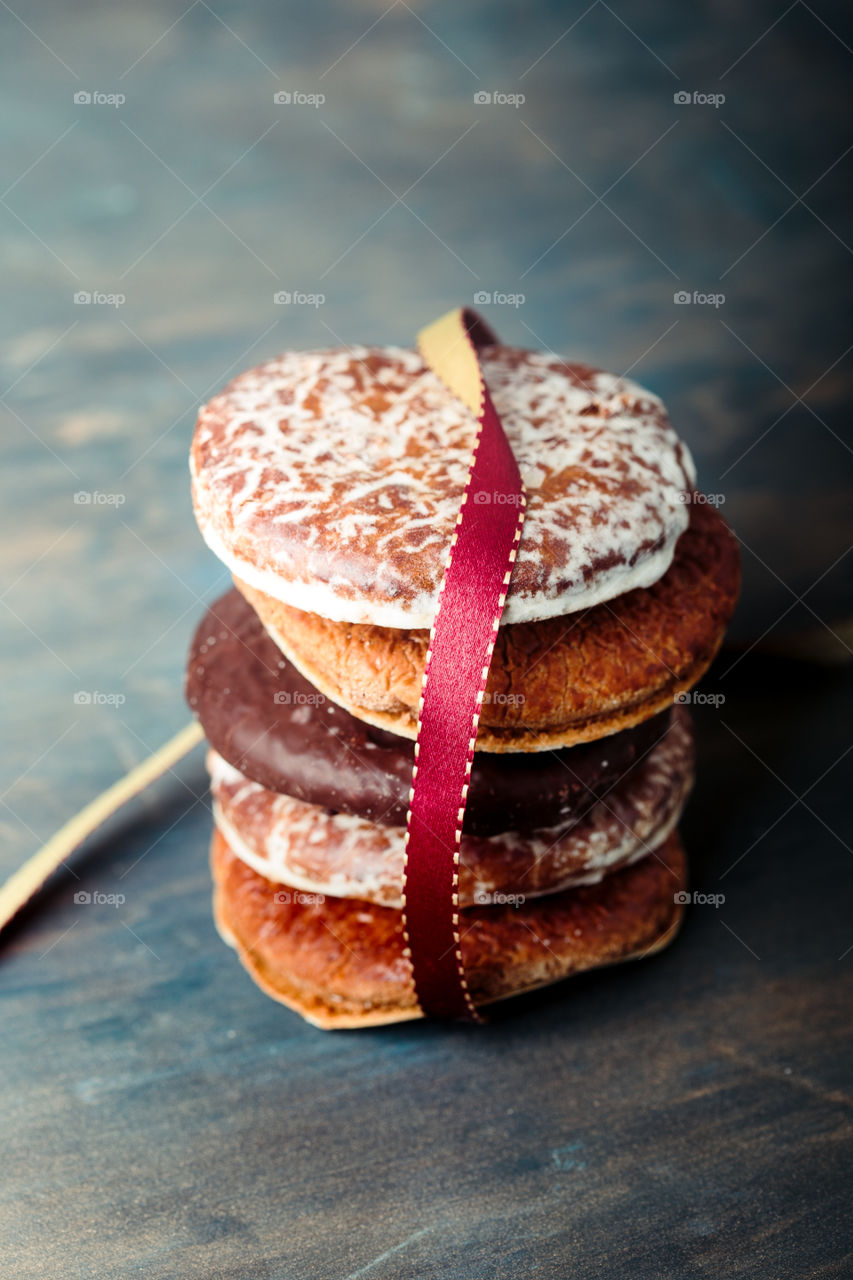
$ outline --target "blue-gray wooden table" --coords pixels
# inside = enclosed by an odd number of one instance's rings
[[[477,305],[507,341],[561,351],[636,377],[661,394],[743,544],[745,589],[728,647],[702,688],[715,698],[698,706],[699,782],[684,828],[699,894],[678,944],[654,961],[581,979],[506,1009],[482,1032],[421,1025],[324,1036],[260,995],[212,930],[206,857],[211,822],[200,749],[114,820],[61,871],[2,941],[0,1238],[3,1277],[557,1277],[845,1276],[853,1272],[848,1212],[851,1123],[850,669],[850,451],[851,129],[845,94],[853,61],[850,11],[826,2],[689,5],[635,0],[553,3],[327,3],[2,1],[0,420],[2,424],[2,703],[0,875],[10,872],[76,810],[185,724],[181,666],[192,625],[228,581],[193,527],[186,460],[196,407],[233,373],[286,347],[409,341],[421,325],[457,303]]]

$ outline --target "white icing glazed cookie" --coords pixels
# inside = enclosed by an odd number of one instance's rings
[[[192,447],[193,498],[199,526],[210,548],[242,580],[289,605],[336,620],[404,628],[429,628],[467,473],[477,425],[473,417],[411,349],[357,347],[345,350],[291,352],[241,375],[201,410]],[[527,516],[503,620],[514,624],[573,612],[657,581],[666,571],[689,514],[682,495],[694,486],[693,460],[670,426],[661,401],[635,383],[545,354],[495,346],[481,352],[484,375],[528,488]],[[485,507],[492,496],[474,494],[468,499]]]
[[[512,832],[486,838],[462,835],[460,855],[460,902],[463,907],[492,899],[495,894],[517,894],[533,898],[581,884],[595,883],[614,870],[651,853],[669,836],[680,816],[692,782],[693,748],[689,717],[678,707],[669,730],[653,749],[609,793],[573,824],[523,834]],[[268,790],[244,776],[211,750],[208,757],[215,821],[235,855],[267,879],[303,891],[371,901],[384,906],[400,908],[404,853],[404,828],[379,824],[332,811]]]

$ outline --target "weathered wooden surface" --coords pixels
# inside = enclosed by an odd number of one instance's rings
[[[9,871],[68,816],[186,721],[179,691],[186,639],[195,618],[227,581],[193,529],[185,458],[196,404],[234,371],[287,345],[409,340],[421,323],[480,291],[525,295],[525,304],[481,306],[507,340],[554,347],[634,375],[661,393],[745,544],[746,593],[733,636],[741,646],[785,640],[808,627],[829,638],[849,615],[849,336],[842,307],[851,287],[848,126],[842,107],[853,33],[841,7],[622,5],[415,6],[234,4],[36,4],[2,11],[4,173],[2,400],[4,734],[0,874]],[[850,975],[849,675],[767,658],[725,653],[706,689],[727,701],[699,707],[700,784],[685,826],[699,889],[726,902],[695,905],[676,948],[642,965],[592,976],[507,1010],[483,1033],[422,1026],[328,1037],[258,994],[211,927],[206,849],[210,826],[200,752],[111,825],[20,921],[0,954],[4,1276],[396,1277],[849,1275]],[[721,307],[672,302],[679,288],[726,295]],[[679,90],[726,94],[722,107],[672,102]],[[474,104],[475,91],[526,94],[522,106]],[[274,92],[325,93],[322,106],[273,103]],[[124,93],[121,107],[73,103],[79,92]],[[77,291],[124,294],[123,306],[73,303]],[[322,306],[274,303],[276,291],[325,294]],[[120,905],[74,903],[74,892],[124,896]]]

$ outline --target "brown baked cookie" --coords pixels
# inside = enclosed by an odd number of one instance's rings
[[[262,990],[322,1029],[357,1028],[420,1017],[404,952],[400,912],[336,897],[318,903],[265,879],[240,860],[217,830],[211,847],[215,920],[224,940],[235,946],[244,965]],[[589,887],[577,888],[517,907],[505,906],[474,907],[462,915],[461,947],[468,983],[477,1004],[484,1004],[539,987],[585,970],[650,954],[666,945],[676,933],[683,910],[678,900],[686,884],[686,861],[675,832],[653,854]]]
[[[689,714],[677,707],[668,731],[610,792],[579,819],[525,833],[511,831],[483,839],[463,833],[460,852],[459,899],[463,907],[515,898],[534,898],[598,879],[646,855],[666,839],[678,821],[692,781],[693,750]],[[212,751],[208,757],[215,820],[232,850],[263,877],[301,891],[369,901],[385,907],[401,908],[405,837],[404,828],[378,824],[271,791],[247,778]]]
[[[741,572],[737,541],[714,508],[698,500],[690,504],[690,524],[677,543],[672,565],[659,581],[578,613],[533,622],[504,625],[499,631],[480,719],[478,749],[484,751],[525,751],[551,749],[590,740],[636,725],[664,708],[699,680],[715,655],[736,602]],[[257,612],[269,634],[309,681],[324,695],[367,722],[409,738],[416,736],[418,706],[429,632],[338,622],[293,608],[235,578],[236,585]]]

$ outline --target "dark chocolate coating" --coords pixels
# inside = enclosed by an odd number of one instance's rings
[[[189,654],[186,687],[188,704],[199,717],[209,742],[226,761],[265,787],[332,810],[391,825],[405,826],[414,754],[414,742],[369,725],[323,697],[280,652],[245,599],[233,589],[213,605],[196,631]],[[464,826],[467,833],[480,836],[566,825],[581,816],[641,758],[668,729],[669,710],[632,729],[571,748],[533,753],[475,753]]]

